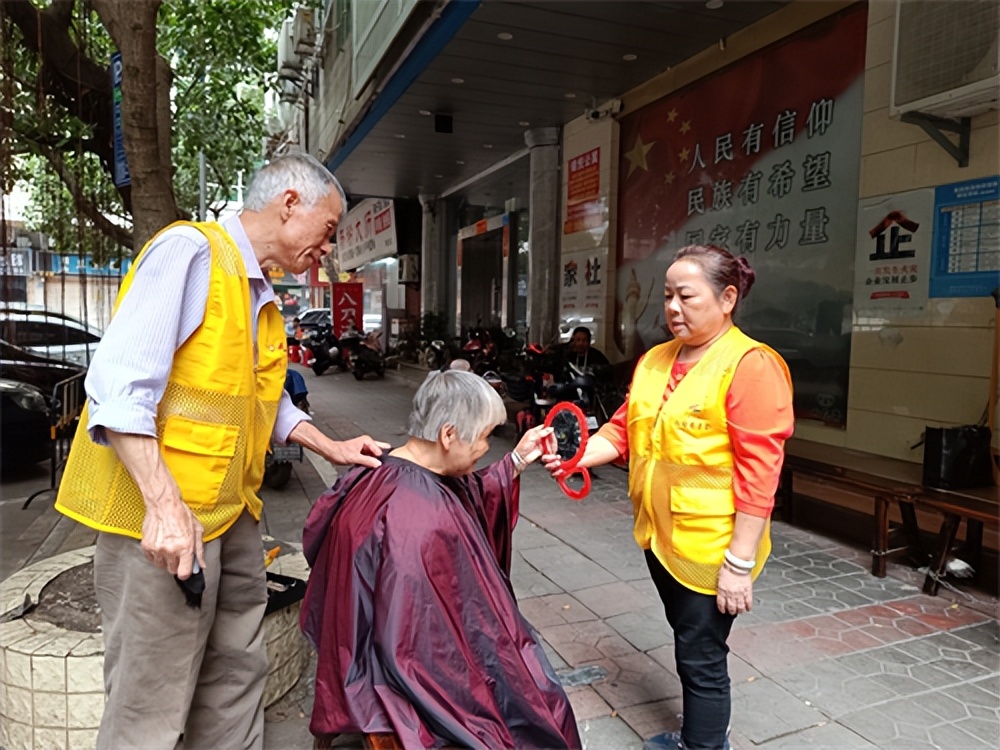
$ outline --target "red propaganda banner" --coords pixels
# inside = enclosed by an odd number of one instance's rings
[[[363,284],[355,282],[345,283],[332,283],[332,314],[334,333],[338,338],[343,336],[352,323],[360,329],[358,322],[362,320]]]
[[[789,363],[795,383],[796,415],[842,426],[845,421],[855,254],[868,5],[854,4],[622,118],[620,142],[615,342],[624,358],[631,359],[669,336],[662,304],[663,275],[675,251],[688,244],[715,244],[746,258],[758,276],[751,293],[739,306],[736,321],[745,332],[777,349]]]

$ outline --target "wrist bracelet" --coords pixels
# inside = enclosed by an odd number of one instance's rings
[[[743,569],[737,568],[733,566],[727,562],[722,563],[722,567],[731,573],[738,576],[750,576],[752,571]]]
[[[724,554],[725,561],[735,568],[748,572],[753,570],[756,566],[756,560],[744,560],[733,555],[729,549],[727,548]]]
[[[512,461],[516,470],[519,472],[523,472],[523,470],[527,468],[528,464],[526,460],[519,455],[516,450],[512,450],[511,455]]]

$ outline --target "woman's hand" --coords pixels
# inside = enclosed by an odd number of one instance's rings
[[[727,565],[723,564],[719,569],[717,588],[717,608],[722,614],[738,615],[750,611],[752,607],[752,577],[749,573],[741,574],[731,571]]]
[[[555,451],[557,447],[553,427],[538,426],[527,430],[513,450],[523,461],[525,465],[529,465],[544,455]]]

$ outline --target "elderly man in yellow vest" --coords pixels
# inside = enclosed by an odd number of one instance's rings
[[[106,706],[98,738],[99,748],[259,748],[262,744],[264,679],[268,668],[262,627],[267,592],[258,522],[263,506],[258,495],[269,440],[299,443],[334,463],[376,466],[385,444],[364,436],[341,442],[326,437],[291,403],[283,388],[287,363],[284,326],[265,270],[273,265],[300,274],[325,255],[347,204],[342,187],[320,162],[304,153],[277,157],[259,171],[249,187],[243,211],[222,224],[178,222],[149,241],[124,281],[112,320],[93,359],[86,382],[88,400],[60,487],[56,509],[99,531],[94,565],[96,590],[104,630]],[[200,607],[188,607],[179,581],[205,580]]]

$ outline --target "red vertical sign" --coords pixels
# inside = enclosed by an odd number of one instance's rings
[[[332,320],[334,333],[338,338],[342,336],[352,323],[360,329],[362,317],[363,284],[355,282],[347,283],[332,283]]]

